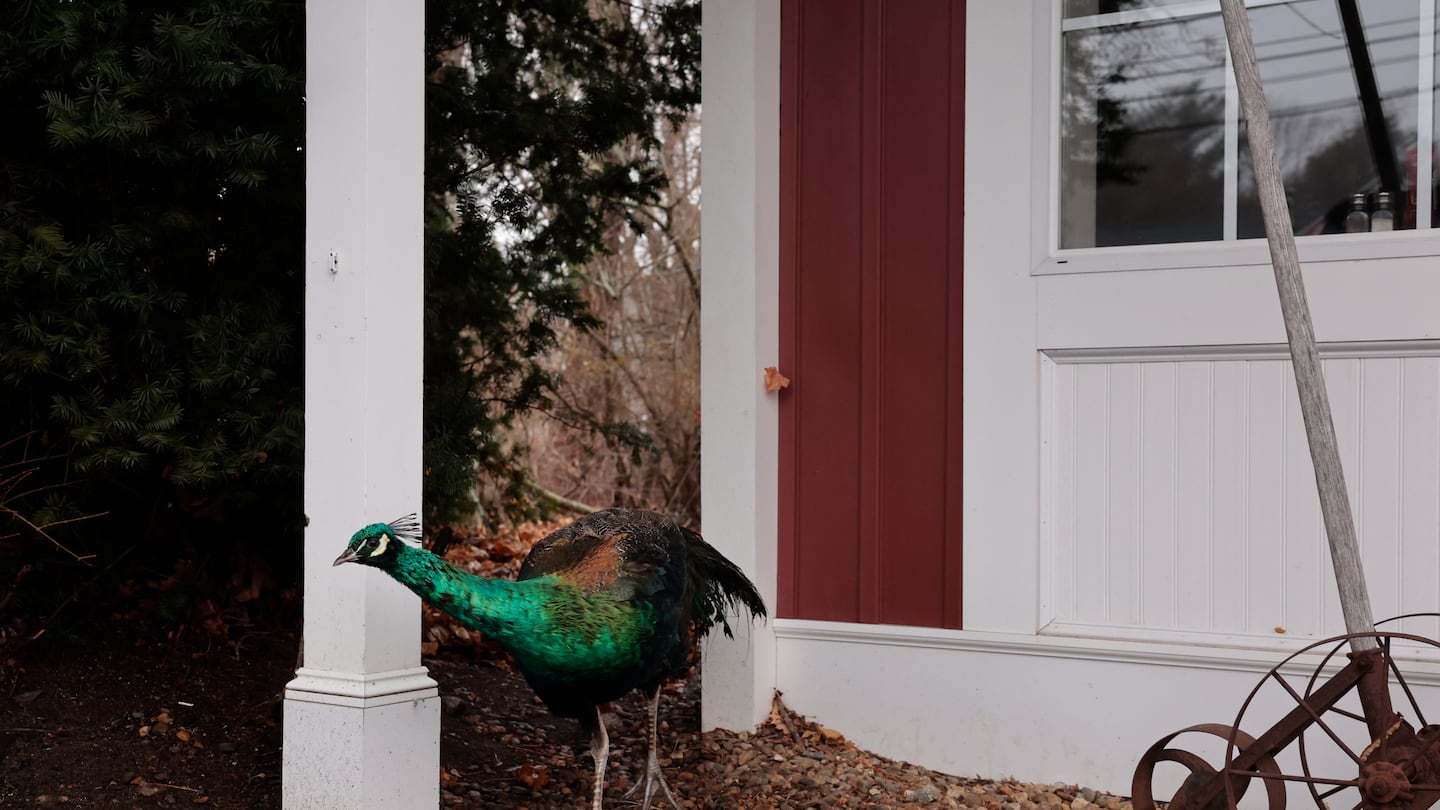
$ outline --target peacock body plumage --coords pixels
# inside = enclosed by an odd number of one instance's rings
[[[645,776],[645,807],[657,787],[675,804],[660,774],[654,751],[655,719],[659,688],[666,679],[683,674],[694,638],[719,624],[727,636],[733,634],[726,614],[742,608],[754,618],[764,618],[767,610],[754,586],[737,567],[696,534],[658,512],[614,508],[587,515],[541,540],[527,555],[516,582],[477,576],[405,541],[418,542],[419,528],[414,522],[375,523],[357,531],[336,563],[357,562],[381,569],[429,603],[495,640],[512,653],[525,680],[553,713],[578,718],[591,733],[597,768],[593,807],[599,809],[608,739],[599,707],[640,687],[651,696],[651,748]]]

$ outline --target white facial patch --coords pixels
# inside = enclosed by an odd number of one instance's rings
[[[389,536],[385,534],[381,534],[379,541],[374,550],[369,556],[372,557],[377,557],[384,554],[388,546]]]

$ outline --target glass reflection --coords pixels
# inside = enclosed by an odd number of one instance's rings
[[[1068,32],[1063,40],[1064,78],[1061,105],[1061,248],[1215,240],[1222,237],[1225,38],[1218,13],[1189,19],[1146,22]]]
[[[1376,130],[1368,129],[1343,25],[1334,0],[1302,0],[1293,3],[1249,9],[1257,54],[1296,235],[1343,232],[1354,194],[1364,194],[1368,212],[1374,217],[1382,190],[1390,192],[1396,228],[1414,228],[1414,176],[1417,114],[1418,2],[1413,0],[1363,0],[1357,4],[1363,24],[1363,37],[1378,89]],[[1241,238],[1263,238],[1264,229],[1243,120],[1240,143],[1237,235]],[[1394,179],[1389,183],[1382,181],[1388,172]]]
[[[1193,3],[1193,0],[1064,0],[1064,18],[1069,18],[1111,13],[1142,8],[1154,8],[1177,5],[1184,3]]]
[[[1063,36],[1059,160],[1059,246],[1076,248],[1262,237],[1264,232],[1245,130],[1233,88],[1226,103],[1226,47],[1218,4],[1173,3],[1162,0],[1065,0],[1066,29]],[[1248,9],[1296,234],[1343,233],[1347,215],[1362,207],[1368,223],[1386,220],[1375,216],[1382,199],[1389,199],[1396,229],[1416,227],[1420,93],[1431,94],[1440,78],[1440,59],[1433,77],[1418,70],[1422,50],[1429,59],[1440,31],[1420,32],[1422,0],[1293,0]],[[1440,105],[1425,111],[1428,130],[1440,130]],[[1436,223],[1436,205],[1428,200],[1421,222]],[[1354,4],[1356,25],[1347,26],[1341,8]],[[1373,81],[1365,82],[1356,62],[1370,64]],[[1434,191],[1438,176],[1431,166],[1424,184]],[[1435,151],[1429,131],[1424,149]]]

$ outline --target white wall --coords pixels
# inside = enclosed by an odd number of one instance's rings
[[[1252,691],[1256,696],[1241,718],[1240,728],[1257,735],[1297,704],[1275,680],[1261,681],[1265,672],[1285,658],[1270,651],[1210,650],[1200,646],[1045,638],[1018,634],[945,631],[788,620],[779,626],[779,682],[788,706],[841,732],[860,746],[957,775],[1088,786],[1129,796],[1137,760],[1161,737],[1199,723],[1233,724]],[[1315,775],[1344,779],[1356,778],[1356,766],[1318,730],[1305,735]],[[1404,662],[1402,670],[1414,683],[1420,708],[1440,706],[1435,665]],[[1212,766],[1223,762],[1224,748],[1213,739],[1188,735],[1175,745],[1203,756]],[[1362,725],[1330,714],[1328,719],[1352,751],[1360,752],[1369,741]],[[1307,656],[1286,672],[1287,683],[1302,693],[1320,661]],[[1162,768],[1155,773],[1156,798],[1168,799],[1178,786],[1180,773]],[[1291,747],[1278,761],[1283,773],[1294,775],[1304,772]],[[1395,708],[1413,721],[1417,713],[1397,691]],[[1292,806],[1314,806],[1298,786],[1289,793]],[[1264,794],[1253,787],[1247,802]]]
[[[1230,723],[1261,676],[1287,654],[1273,627],[1324,633],[1325,574],[1318,558],[1301,556],[1307,506],[1292,425],[1280,431],[1290,407],[1274,345],[1284,337],[1272,284],[1262,268],[1173,267],[1164,271],[1062,273],[1048,260],[1045,228],[1051,196],[1049,153],[1053,0],[971,0],[967,4],[964,429],[964,631],[778,620],[773,641],[756,636],[757,672],[773,652],[774,681],[790,706],[877,752],[960,774],[1080,783],[1128,795],[1135,762],[1157,738],[1194,723]],[[706,4],[706,155],[708,173],[706,211],[707,277],[720,280],[706,289],[706,526],[715,540],[714,522],[757,533],[738,550],[769,577],[775,498],[770,457],[750,439],[772,437],[771,401],[754,393],[772,334],[774,227],[771,187],[753,173],[773,166],[780,147],[768,72],[778,64],[778,39],[758,34],[755,4]],[[1385,351],[1329,361],[1340,389],[1360,410],[1337,404],[1358,469],[1352,485],[1373,490],[1415,474],[1407,505],[1382,499],[1360,515],[1372,538],[1412,536],[1418,545],[1376,539],[1366,560],[1408,594],[1395,603],[1406,608],[1430,601],[1440,519],[1421,493],[1440,487],[1440,353],[1422,342],[1440,336],[1431,301],[1440,300],[1440,273],[1421,272],[1427,261],[1410,256],[1357,276],[1349,260],[1307,267],[1321,340],[1408,341],[1403,360],[1379,359]],[[1205,580],[1179,557],[1182,476],[1205,474],[1161,458],[1178,444],[1182,419],[1185,439],[1245,470],[1239,495],[1228,475],[1183,505],[1249,532],[1245,576]],[[762,111],[711,107],[711,81],[720,73],[725,92],[753,92]],[[1266,693],[1247,716],[1246,731],[1262,732],[1291,699]],[[1263,509],[1279,468],[1287,468],[1285,512]],[[1204,612],[1189,613],[1169,590],[1194,588],[1199,581]],[[1221,402],[1245,405],[1215,424],[1194,409]],[[1173,531],[1151,550],[1149,524],[1167,515]],[[1421,663],[1423,703],[1437,696],[1431,663]],[[745,708],[758,711],[758,678],[745,679]],[[1103,506],[1078,496],[1080,486],[1108,488]],[[1204,378],[1204,398],[1192,401],[1178,385]],[[1259,543],[1278,523],[1292,546]],[[1423,454],[1408,450],[1410,440],[1430,442]],[[1194,347],[1224,345],[1234,356]]]

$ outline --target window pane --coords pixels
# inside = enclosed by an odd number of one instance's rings
[[[1223,141],[1225,40],[1219,13],[1202,16],[1073,31],[1064,34],[1061,111],[1060,176],[1060,247],[1065,248],[1217,240],[1222,237],[1224,145]]]
[[[1417,133],[1417,77],[1419,6],[1417,0],[1362,0],[1358,3],[1366,46],[1378,88],[1377,115],[1369,124],[1381,132],[1369,129],[1342,22],[1334,0],[1302,0],[1290,3],[1249,9],[1259,64],[1296,234],[1343,233],[1354,195],[1361,194],[1372,213],[1380,191],[1390,191],[1395,228],[1414,227],[1415,150]],[[1241,122],[1237,234],[1241,239],[1265,236],[1249,148]],[[1399,187],[1385,187],[1386,162]]]

